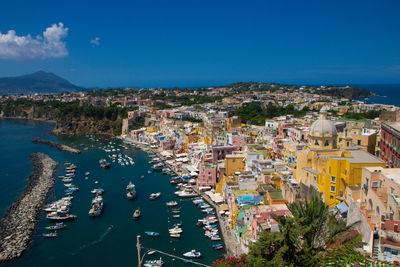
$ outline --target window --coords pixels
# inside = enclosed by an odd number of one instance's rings
[[[331,186],[330,189],[330,190],[331,193],[335,193],[336,189],[336,187],[335,186]]]
[[[347,167],[345,170],[345,175],[347,175]]]
[[[315,141],[315,145],[318,146],[319,146],[319,143],[317,138]]]
[[[345,146],[349,147],[350,145],[350,144],[347,140],[347,145]]]
[[[237,160],[233,159],[232,162],[235,163],[236,161]]]
[[[329,140],[325,140],[325,145],[324,143],[325,146],[329,146]]]
[[[335,176],[331,176],[331,183],[335,183],[336,181],[336,177]]]
[[[361,145],[361,140],[357,140],[357,145]]]
[[[330,199],[330,200],[334,200],[332,199],[334,198],[331,194]]]

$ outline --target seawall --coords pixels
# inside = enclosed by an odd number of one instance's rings
[[[0,262],[7,261],[19,257],[28,247],[37,222],[37,218],[41,210],[49,192],[53,188],[55,181],[54,177],[58,163],[44,153],[36,153],[29,155],[33,164],[33,171],[28,180],[28,183],[23,191],[7,210],[0,222]]]
[[[63,151],[75,154],[80,154],[81,152],[80,150],[55,142],[47,140],[43,140],[39,138],[37,138],[31,141],[34,143],[36,143],[45,144],[49,146],[57,149]]]

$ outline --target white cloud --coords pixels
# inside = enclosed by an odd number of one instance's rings
[[[64,27],[63,23],[60,22],[49,27],[43,32],[43,36],[38,35],[33,39],[30,34],[23,36],[18,36],[14,30],[10,30],[5,34],[0,33],[0,59],[7,59],[23,61],[32,60],[42,60],[48,58],[56,58],[65,57],[69,54],[66,48],[66,43],[61,39],[67,36],[68,28]]]
[[[101,45],[100,44],[100,38],[99,37],[95,37],[95,39],[92,39],[90,42],[93,48],[94,47]]]

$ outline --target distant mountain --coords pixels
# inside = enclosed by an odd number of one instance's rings
[[[11,94],[31,94],[36,93],[40,94],[49,93],[56,93],[76,91],[84,90],[85,88],[77,86],[72,84],[68,81],[52,73],[43,71],[39,71],[32,74],[14,77],[8,77],[0,78],[0,95]]]

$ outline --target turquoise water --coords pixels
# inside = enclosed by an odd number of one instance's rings
[[[213,242],[206,238],[202,229],[196,226],[197,219],[205,216],[196,208],[190,200],[180,200],[174,196],[175,189],[168,181],[168,176],[158,172],[147,174],[150,168],[149,159],[143,151],[133,148],[115,152],[129,155],[135,161],[135,165],[123,166],[113,163],[109,170],[99,168],[98,159],[106,157],[107,153],[98,148],[108,142],[96,143],[86,138],[71,138],[58,141],[77,147],[81,144],[89,148],[78,156],[59,151],[42,144],[34,144],[30,142],[35,136],[57,141],[57,137],[50,135],[51,124],[17,120],[0,120],[0,195],[0,209],[1,215],[23,189],[32,169],[28,154],[36,152],[44,152],[59,162],[58,175],[64,175],[63,161],[69,161],[78,166],[74,182],[81,189],[74,196],[71,213],[78,216],[77,220],[68,223],[68,228],[59,231],[59,237],[54,239],[46,239],[41,236],[47,223],[44,212],[40,216],[39,223],[33,238],[33,243],[21,258],[2,265],[10,266],[137,266],[136,236],[141,234],[143,246],[157,249],[180,256],[191,249],[199,250],[203,255],[199,262],[210,264],[224,252],[212,249]],[[91,218],[88,213],[93,195],[89,192],[96,187],[104,188],[104,210],[101,217]],[[171,240],[167,234],[170,224],[181,221],[184,232],[180,240]],[[181,218],[173,218],[166,207],[165,202],[176,199],[182,208]],[[137,200],[126,200],[125,187],[131,179],[136,184]],[[50,194],[49,201],[62,198],[64,188],[61,180],[57,179],[54,191]],[[139,206],[143,214],[138,221],[133,220],[132,213]],[[161,198],[153,201],[148,199],[151,192],[162,192]],[[153,231],[161,233],[158,238],[144,236],[144,231]],[[166,266],[171,266],[172,262],[166,256],[162,256]],[[174,261],[173,266],[187,266],[184,262]],[[146,259],[157,259],[161,255],[146,256]],[[88,180],[83,179],[86,171],[91,173]],[[109,225],[115,226],[110,230]],[[98,181],[98,186],[93,182]]]

